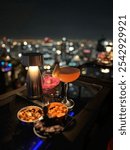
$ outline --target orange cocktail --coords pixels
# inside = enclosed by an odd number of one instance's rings
[[[68,82],[66,83],[71,82],[72,82],[76,80],[80,75],[80,70],[78,68],[68,67],[61,67],[59,73],[58,78],[63,82]]]
[[[68,109],[72,109],[75,103],[74,102],[72,99],[68,99],[67,96],[68,87],[68,83],[71,82],[75,81],[80,75],[80,70],[77,68],[75,68],[67,66],[63,67],[55,66],[55,68],[52,74],[52,76],[53,76],[60,79],[60,81],[64,82],[64,89],[65,93],[64,98],[62,101],[63,103],[67,105]]]

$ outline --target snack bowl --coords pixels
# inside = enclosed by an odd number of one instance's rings
[[[60,118],[65,116],[68,112],[68,107],[64,104],[60,102],[54,102],[50,103],[47,107],[48,107],[48,111],[47,114],[49,118]]]
[[[35,135],[39,137],[44,139],[49,138],[50,138],[55,135],[60,133],[64,130],[64,126],[59,124],[53,124],[48,126],[44,121],[45,120],[40,120],[34,123],[34,125],[33,130]]]
[[[47,107],[47,114],[48,118],[52,120],[57,123],[59,123],[65,120],[66,117],[68,113],[68,107],[64,104],[60,102],[54,102],[50,103]]]
[[[33,123],[39,120],[43,119],[43,112],[42,108],[41,108],[37,106],[31,106],[33,105],[24,107],[17,112],[17,118],[21,121],[27,123]]]
[[[60,102],[52,102],[48,105],[43,107],[44,115],[44,121],[47,126],[52,125],[58,124],[62,124],[65,120],[68,114],[68,107],[64,104]]]
[[[41,120],[34,123],[33,132],[34,130],[35,135],[36,135],[41,138],[49,138],[56,134],[60,133],[60,132],[64,131],[64,129],[66,125],[67,120],[66,119],[68,115],[68,108],[65,104],[58,102],[53,102],[43,108],[44,112],[44,118]]]

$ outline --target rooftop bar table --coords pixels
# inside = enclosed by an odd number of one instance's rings
[[[68,114],[71,118],[70,121],[73,125],[69,127],[65,131],[61,133],[56,135],[50,139],[43,140],[35,135],[33,131],[33,126],[34,125],[20,122],[17,118],[17,114],[18,110],[25,106],[32,105],[40,105],[41,102],[37,100],[28,100],[26,96],[26,87],[24,86],[18,89],[11,91],[0,96],[0,149],[15,150],[52,150],[75,149],[82,150],[86,144],[90,140],[86,140],[92,135],[93,130],[96,125],[101,123],[105,115],[107,115],[110,111],[112,114],[112,82],[99,80],[97,78],[87,77],[82,76],[72,84],[70,84],[69,91],[69,97],[74,99],[76,104],[73,110]]]

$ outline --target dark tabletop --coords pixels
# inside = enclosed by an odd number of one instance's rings
[[[2,149],[21,150],[25,150],[50,149],[68,149],[74,146],[75,144],[75,147],[79,145],[77,141],[81,141],[83,142],[82,138],[87,134],[85,133],[89,133],[94,124],[101,109],[105,102],[107,102],[108,97],[112,96],[110,94],[112,90],[112,82],[102,82],[99,80],[89,77],[80,77],[77,81],[72,84],[70,84],[68,93],[70,98],[73,98],[75,102],[75,106],[73,110],[69,112],[70,119],[69,122],[74,122],[74,123],[70,128],[66,129],[63,133],[56,135],[50,139],[48,139],[44,140],[36,136],[33,131],[33,124],[29,124],[20,122],[17,118],[17,114],[18,110],[25,106],[32,105],[41,105],[41,101],[36,101],[28,100],[26,96],[26,89],[24,86],[22,90],[16,90],[14,94],[9,94],[1,95],[0,102],[0,141]],[[53,95],[53,97],[46,95],[46,97],[50,98],[50,102],[60,98],[62,98],[58,95]],[[59,86],[58,88],[55,90],[59,90]],[[61,90],[61,86],[60,84],[60,88]],[[59,92],[62,93],[62,91]]]

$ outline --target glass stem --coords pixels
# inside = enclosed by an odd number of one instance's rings
[[[68,86],[68,83],[64,83],[64,101],[66,104],[68,100],[67,99]]]

